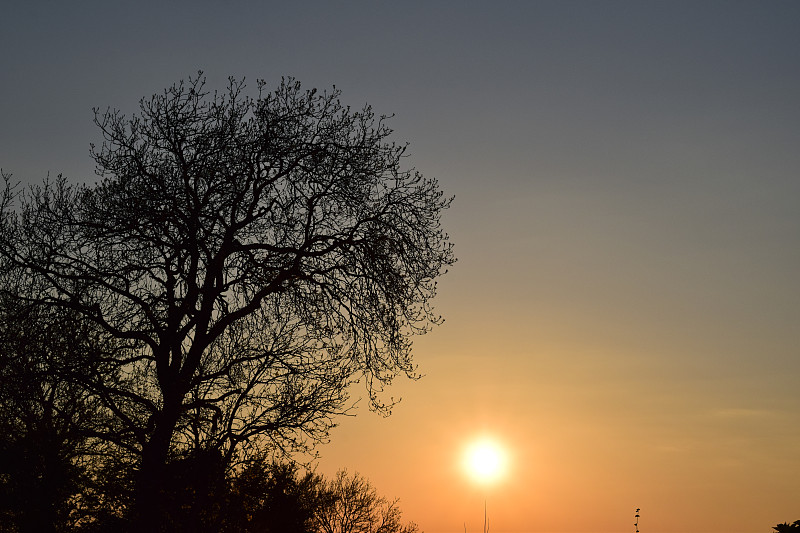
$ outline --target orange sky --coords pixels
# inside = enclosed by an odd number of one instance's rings
[[[488,503],[492,531],[595,531],[632,531],[634,508],[642,507],[641,530],[666,532],[753,531],[793,517],[797,513],[800,427],[792,380],[775,372],[770,383],[757,384],[743,375],[716,376],[699,361],[688,361],[684,370],[671,369],[658,359],[684,356],[656,346],[644,346],[618,332],[601,347],[592,340],[555,339],[547,342],[530,338],[538,328],[526,327],[524,319],[497,329],[474,323],[458,326],[456,318],[420,345],[419,354],[431,353],[423,365],[427,375],[422,381],[395,388],[405,398],[388,420],[365,412],[334,430],[332,444],[322,448],[321,472],[330,473],[343,466],[366,474],[385,495],[401,497],[403,511],[429,532],[450,532],[482,530],[484,497]],[[473,483],[460,466],[460,453],[470,440],[486,433],[505,443],[510,455],[510,475],[487,490]],[[506,328],[519,328],[518,341],[502,341]],[[637,356],[647,349],[654,361],[640,362]]]
[[[366,413],[334,430],[332,444],[322,448],[321,472],[330,472],[343,465],[368,475],[383,493],[401,498],[403,509],[428,532],[482,531],[483,499],[487,499],[492,532],[633,532],[634,509],[641,507],[640,530],[667,533],[768,531],[772,525],[800,517],[800,396],[797,392],[798,303],[800,296],[795,272],[782,263],[797,265],[798,249],[767,249],[782,241],[779,227],[753,236],[743,232],[745,210],[733,210],[678,193],[667,207],[659,194],[639,194],[636,206],[627,197],[587,188],[530,196],[483,195],[481,201],[505,203],[490,218],[474,221],[474,212],[457,201],[450,218],[457,220],[453,234],[461,260],[443,281],[439,307],[448,322],[417,343],[418,360],[426,377],[417,383],[401,383],[393,392],[405,398],[388,420]],[[461,449],[474,436],[487,433],[505,442],[512,456],[508,478],[487,490],[475,485],[458,465]],[[727,217],[730,228],[701,226],[696,218]]]
[[[634,509],[641,507],[640,533],[766,533],[778,522],[800,520],[800,212],[800,4],[794,1],[748,2],[551,1],[521,2],[242,2],[222,7],[212,2],[88,2],[78,3],[19,2],[3,10],[0,99],[0,166],[24,182],[40,182],[47,174],[92,180],[88,144],[99,140],[90,108],[134,110],[137,100],[204,69],[211,87],[224,87],[226,76],[265,78],[270,88],[288,74],[310,87],[337,87],[355,108],[368,101],[378,113],[392,114],[398,142],[410,141],[408,162],[457,197],[444,222],[460,262],[441,281],[436,306],[447,322],[416,343],[416,359],[425,378],[417,382],[398,381],[389,393],[404,399],[387,420],[362,410],[333,431],[331,443],[321,448],[320,472],[359,471],[387,497],[399,497],[404,514],[428,533],[481,532],[485,500],[492,533],[633,533]],[[475,436],[486,433],[505,443],[510,455],[508,477],[489,489],[475,485],[458,466],[462,448]]]

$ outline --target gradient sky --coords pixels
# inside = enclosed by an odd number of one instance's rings
[[[416,359],[426,377],[418,382],[399,381],[390,392],[404,400],[386,420],[363,409],[335,429],[317,467],[324,474],[344,467],[368,477],[385,496],[399,497],[404,514],[428,533],[480,532],[486,501],[492,533],[632,533],[634,509],[642,507],[641,533],[766,533],[776,523],[800,518],[800,2],[365,2],[129,2],[28,2],[4,6],[0,20],[0,168],[29,183],[60,173],[80,181],[94,179],[88,144],[101,140],[92,122],[92,106],[135,111],[138,100],[202,69],[215,89],[230,75],[277,84],[282,75],[296,76],[306,87],[342,88],[344,101],[357,107],[368,101],[378,113],[394,113],[395,140],[411,142],[409,162],[457,198],[444,220],[460,262],[441,280],[437,308],[447,323],[416,343]],[[459,465],[461,450],[479,434],[504,442],[510,457],[507,477],[489,488],[474,484]]]

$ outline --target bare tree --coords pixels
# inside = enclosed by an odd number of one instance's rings
[[[115,110],[94,113],[105,142],[91,149],[101,181],[91,186],[72,186],[63,177],[21,193],[8,185],[0,205],[0,257],[41,288],[35,303],[68,309],[97,325],[121,346],[86,383],[114,415],[114,424],[98,429],[108,441],[140,457],[138,507],[157,517],[159,482],[170,459],[200,448],[220,450],[229,462],[254,447],[298,448],[324,440],[335,416],[348,411],[350,384],[363,380],[373,408],[388,409],[380,391],[398,375],[416,376],[410,339],[440,321],[430,307],[436,279],[454,260],[447,236],[440,227],[440,213],[450,205],[434,181],[402,166],[406,147],[386,141],[392,130],[367,106],[357,112],[339,103],[339,92],[304,91],[294,80],[285,80],[271,93],[260,80],[256,97],[246,96],[243,83],[232,79],[224,93],[208,93],[200,76],[140,102],[140,113],[129,118]]]
[[[322,496],[316,510],[316,530],[320,533],[416,533],[418,529],[415,523],[402,524],[402,513],[396,499],[391,501],[379,495],[367,479],[357,474],[350,475],[342,469],[329,481],[322,480]]]

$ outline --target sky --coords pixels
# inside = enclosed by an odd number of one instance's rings
[[[787,1],[725,2],[585,1],[558,2],[405,1],[283,2],[19,2],[3,7],[0,36],[0,168],[29,184],[60,173],[77,181],[94,181],[88,144],[100,141],[91,108],[136,111],[137,101],[203,69],[210,87],[223,89],[228,75],[277,86],[281,76],[294,76],[307,87],[342,89],[344,103],[393,115],[394,140],[410,143],[410,163],[456,199],[443,218],[459,261],[440,281],[436,307],[446,323],[415,342],[415,357],[424,379],[396,381],[389,394],[403,399],[387,419],[361,408],[332,431],[330,443],[319,448],[318,472],[328,475],[342,468],[364,475],[427,533],[481,532],[486,509],[492,533],[633,533],[634,511],[641,507],[640,533],[767,533],[776,523],[800,519],[800,3]],[[508,457],[505,475],[490,485],[470,479],[460,462],[466,446],[484,436],[501,443]]]

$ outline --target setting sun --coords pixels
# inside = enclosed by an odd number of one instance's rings
[[[464,455],[464,467],[471,477],[477,481],[484,483],[494,482],[503,476],[505,472],[507,460],[507,456],[504,450],[496,441],[487,438],[483,438],[473,442],[466,448]]]

